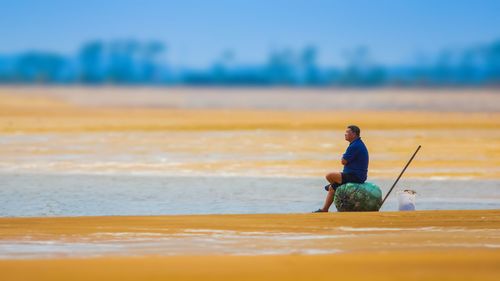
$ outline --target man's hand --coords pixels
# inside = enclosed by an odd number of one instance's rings
[[[343,157],[341,161],[342,165],[346,165],[347,163],[347,159],[346,161]]]

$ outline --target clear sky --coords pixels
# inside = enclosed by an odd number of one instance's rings
[[[0,54],[10,54],[34,49],[72,54],[76,53],[81,44],[92,39],[110,40],[132,38],[142,40],[157,39],[167,44],[167,59],[173,62],[202,67],[211,63],[225,50],[232,49],[239,63],[259,63],[264,61],[270,50],[288,47],[298,49],[311,44],[319,47],[321,64],[333,65],[342,63],[342,55],[345,51],[361,45],[369,47],[371,54],[380,62],[389,64],[413,61],[417,53],[431,53],[444,48],[457,48],[490,42],[500,38],[500,1],[472,0],[365,0],[326,1],[312,0],[297,1],[291,0],[180,0],[176,1],[130,0],[105,1],[85,0],[0,0]]]

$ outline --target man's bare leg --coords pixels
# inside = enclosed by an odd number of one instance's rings
[[[342,183],[342,174],[339,172],[331,172],[333,173],[328,173],[325,177],[326,179],[330,184],[335,183]]]
[[[335,191],[331,185],[328,190],[328,192],[323,208],[320,210],[323,212],[328,212],[329,209],[333,202],[334,198]],[[342,177],[341,173],[337,172],[333,172],[326,175],[326,177],[325,177],[330,184],[335,183],[341,183],[342,181]]]
[[[320,210],[323,212],[328,212],[329,209],[333,202],[334,198],[335,191],[330,185],[328,192],[323,208]]]

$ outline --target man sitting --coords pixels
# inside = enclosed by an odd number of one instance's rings
[[[332,172],[327,174],[326,179],[330,184],[324,187],[328,192],[323,208],[319,209],[313,212],[327,212],[333,202],[336,188],[343,184],[351,182],[354,183],[363,183],[366,181],[367,177],[369,158],[368,151],[360,136],[360,128],[354,125],[347,126],[345,133],[345,139],[350,143],[342,157],[341,163],[344,167],[342,172]]]

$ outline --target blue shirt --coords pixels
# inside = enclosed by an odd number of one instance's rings
[[[355,175],[362,181],[366,181],[367,177],[369,158],[368,151],[366,147],[360,137],[351,142],[342,157],[344,159],[348,162],[344,166],[343,173],[351,173]]]

